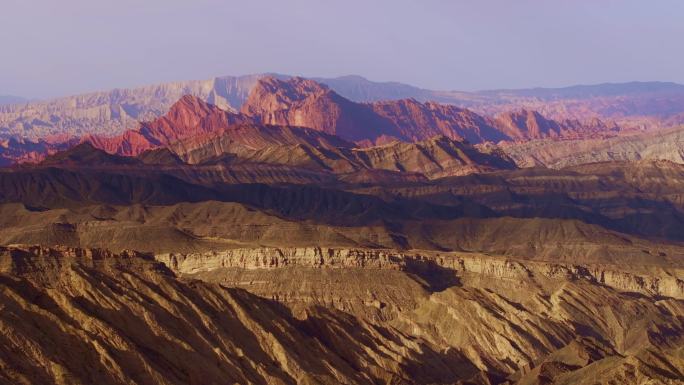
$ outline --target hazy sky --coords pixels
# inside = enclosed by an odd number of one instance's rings
[[[1,0],[0,5],[0,93],[32,97],[46,97],[175,80],[201,79],[219,75],[271,72],[317,76],[359,74],[374,80],[396,80],[428,88],[464,90],[564,85],[637,80],[684,81],[684,0],[245,0]]]

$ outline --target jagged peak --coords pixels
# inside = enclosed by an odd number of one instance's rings
[[[190,94],[187,94],[183,96],[170,107],[167,115],[171,115],[180,113],[185,112],[190,112],[196,114],[199,112],[207,113],[213,110],[219,110],[224,111],[218,107],[205,101],[198,97]]]
[[[330,88],[326,85],[307,78],[299,77],[293,77],[285,79],[272,76],[266,76],[259,79],[255,88],[259,86],[263,87],[270,91],[287,90],[295,90],[306,93],[330,91]]]

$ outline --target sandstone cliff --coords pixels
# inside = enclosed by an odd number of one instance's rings
[[[676,314],[684,312],[682,270],[663,270],[646,266],[586,265],[523,261],[479,254],[414,251],[314,248],[260,248],[227,250],[219,252],[182,254],[160,254],[155,257],[180,274],[241,288],[283,303],[297,314],[303,314],[312,306],[331,307],[354,315],[369,322],[387,325],[440,347],[463,354],[477,368],[516,384],[566,383],[588,378],[636,384],[649,379],[674,384],[682,378],[681,361],[677,348],[684,329]],[[678,368],[666,374],[652,370],[650,354],[655,354]],[[663,340],[647,330],[663,321],[673,333]],[[602,370],[612,362],[625,362],[608,373]],[[661,298],[656,302],[636,298]]]
[[[684,300],[684,269],[678,268],[671,270],[656,267],[607,265],[596,264],[586,265],[575,265],[563,263],[528,261],[523,262],[478,254],[462,253],[441,253],[428,251],[400,252],[389,250],[312,248],[263,248],[251,249],[238,248],[228,250],[203,253],[180,254],[170,253],[156,254],[155,259],[164,263],[173,270],[183,274],[197,274],[222,268],[269,269],[296,267],[334,268],[358,268],[400,270],[410,270],[422,265],[426,267],[437,267],[451,270],[457,275],[473,274],[494,279],[523,280],[533,277],[545,280],[565,280],[572,281],[583,280],[613,288],[620,291],[638,293],[651,296],[665,296]]]

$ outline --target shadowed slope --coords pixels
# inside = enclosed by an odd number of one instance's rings
[[[139,384],[225,383],[284,384],[314,383],[318,384],[415,383],[414,377],[442,384],[477,376],[479,371],[459,354],[442,355],[419,341],[409,339],[395,330],[373,326],[338,312],[313,309],[306,320],[297,320],[283,306],[236,289],[228,289],[215,284],[179,279],[162,264],[151,261],[148,256],[132,252],[116,255],[100,250],[62,249],[0,249],[0,295],[3,308],[0,317],[3,332],[0,338],[0,380],[7,382],[45,383],[56,382],[117,384],[133,381]],[[335,344],[329,339],[334,335],[338,336]]]

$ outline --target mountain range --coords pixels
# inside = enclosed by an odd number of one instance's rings
[[[680,112],[684,104],[684,86],[672,83],[647,82],[641,83],[607,84],[550,89],[534,89],[469,92],[427,90],[395,82],[379,83],[370,81],[358,76],[347,76],[338,78],[318,78],[313,80],[326,85],[343,97],[356,102],[408,99],[412,98],[422,102],[433,101],[467,108],[475,112],[489,116],[521,109],[535,110],[550,119],[558,121],[570,120],[589,121],[599,119],[608,122],[616,121],[621,127],[633,129],[653,128],[678,125],[684,122]],[[93,134],[116,135],[135,125],[137,121],[154,119],[164,114],[174,102],[184,95],[194,95],[225,110],[239,110],[259,78],[270,76],[284,80],[291,76],[270,74],[258,74],[243,76],[227,76],[201,81],[178,82],[127,89],[118,89],[50,100],[0,106],[0,135],[9,135],[34,139],[65,133],[74,136]]]
[[[238,124],[207,141],[186,142],[144,151],[136,157],[110,154],[85,142],[36,163],[0,168],[0,295],[2,299],[0,361],[3,381],[50,382],[65,377],[85,383],[121,383],[122,373],[140,383],[164,383],[242,381],[254,383],[431,383],[514,384],[676,383],[684,377],[684,290],[683,205],[684,166],[666,161],[600,162],[557,170],[542,168],[517,169],[496,153],[488,159],[471,145],[444,137],[416,143],[400,142],[362,149],[335,136],[313,129],[252,124]],[[468,167],[470,163],[491,168],[454,172]]]
[[[80,136],[61,135],[38,140],[9,138],[5,140],[0,156],[7,163],[36,160],[47,154],[66,148],[76,142],[88,141],[97,147],[121,155],[137,155],[146,150],[167,145],[190,137],[215,135],[234,125],[249,124],[310,128],[350,141],[361,147],[388,144],[395,141],[411,142],[428,140],[436,136],[444,136],[453,140],[467,141],[471,144],[506,141],[524,141],[547,138],[559,139],[582,138],[599,138],[618,135],[621,127],[607,124],[597,119],[584,124],[577,121],[554,122],[533,111],[523,110],[500,114],[492,118],[479,115],[469,110],[450,105],[431,102],[422,103],[412,99],[364,103],[354,102],[341,96],[326,86],[311,80],[300,78],[263,77],[256,82],[239,112],[224,110],[197,97],[185,96],[171,106],[167,114],[157,119],[140,123],[138,128],[125,131],[116,137],[90,133]]]
[[[278,75],[256,75],[113,91],[51,101],[0,106],[0,267],[0,383],[115,384],[439,384],[510,385],[681,384],[684,378],[684,129],[676,125],[680,85],[656,83],[469,93],[429,91],[397,83],[373,83],[362,78],[310,79]]]

